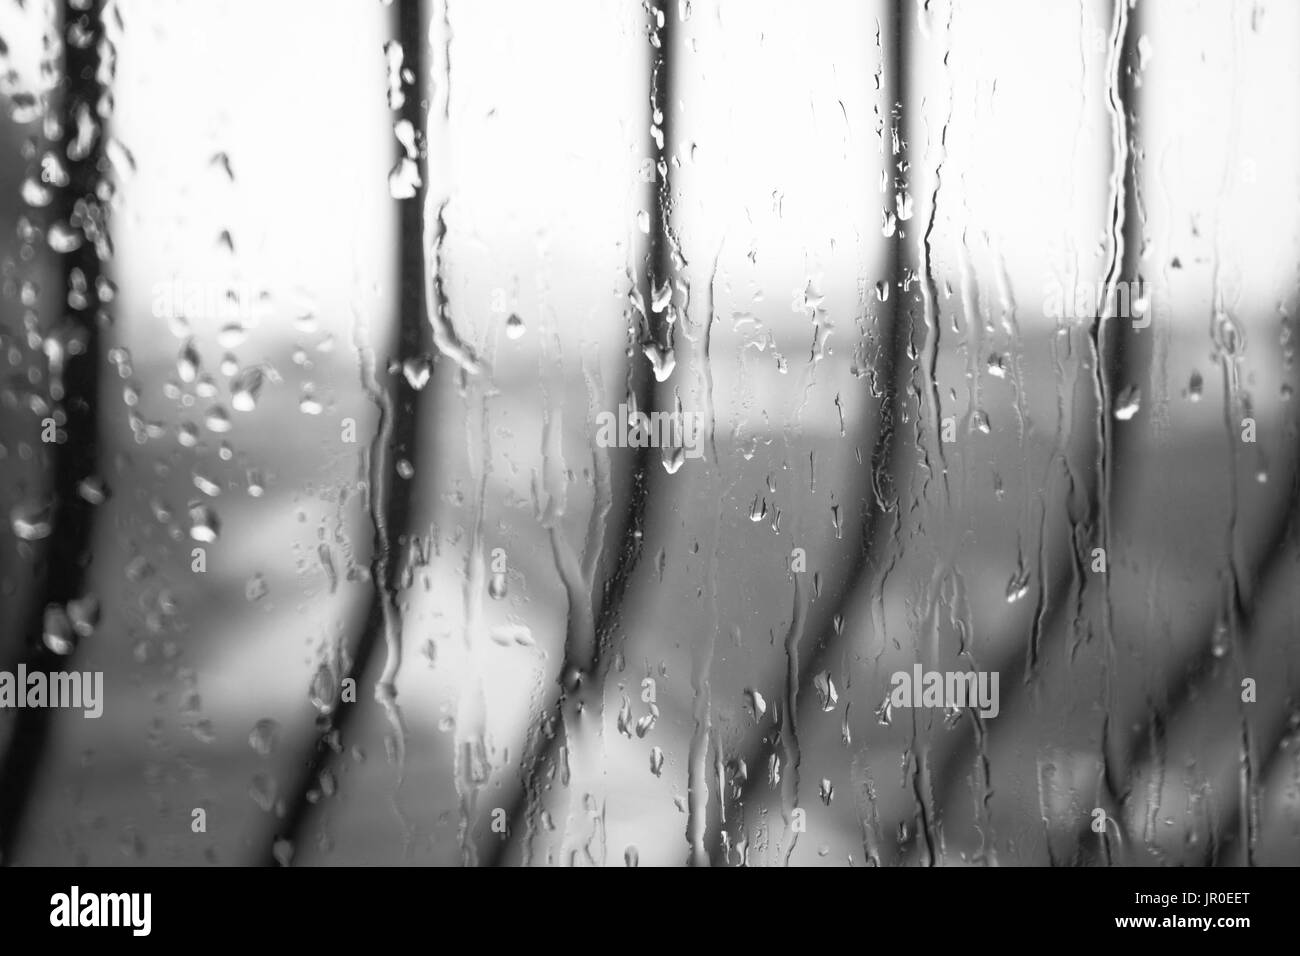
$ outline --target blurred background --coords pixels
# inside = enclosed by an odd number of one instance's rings
[[[0,863],[118,865],[1271,865],[1300,863],[1300,627],[1296,383],[1300,9],[1286,0],[898,2],[399,0],[0,0],[0,505],[0,669],[102,671],[104,717],[68,710],[0,710]],[[913,669],[998,673],[1000,712],[888,707],[890,674]],[[705,453],[600,446],[595,421],[621,404],[701,416]]]

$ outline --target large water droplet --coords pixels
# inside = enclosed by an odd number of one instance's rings
[[[1118,397],[1114,411],[1115,418],[1122,421],[1131,420],[1137,413],[1140,407],[1141,392],[1137,385],[1129,385],[1124,388]]]
[[[321,414],[323,410],[323,406],[320,401],[316,398],[310,387],[305,387],[299,401],[299,410],[303,413],[309,415],[317,415]]]
[[[229,415],[222,406],[214,406],[205,414],[204,423],[207,429],[214,433],[220,434],[229,432],[232,428]]]
[[[251,366],[241,371],[231,382],[231,405],[236,411],[249,412],[255,410],[259,394],[264,381],[264,374],[261,366]]]
[[[654,342],[645,344],[643,352],[650,361],[657,382],[664,382],[671,376],[676,364],[675,351],[670,347],[663,347]]]
[[[219,536],[220,525],[218,517],[213,509],[205,505],[194,505],[189,510],[189,515],[192,525],[190,531],[191,538],[199,542],[208,543],[216,541]]]
[[[403,200],[414,198],[422,184],[417,163],[409,157],[402,157],[389,173],[388,184],[390,194],[394,199]]]
[[[431,378],[432,365],[428,356],[422,355],[406,359],[403,363],[402,368],[403,375],[410,387],[417,391],[422,390]]]
[[[823,713],[834,709],[838,701],[838,694],[832,679],[828,671],[824,671],[814,676],[814,686],[817,691]]]
[[[310,701],[320,715],[327,715],[333,711],[335,704],[336,683],[333,669],[328,662],[322,662],[318,668],[313,678],[309,694]]]
[[[78,231],[73,229],[65,223],[61,221],[53,224],[49,229],[46,237],[49,247],[57,253],[66,254],[77,250],[82,246],[84,239],[83,235]]]
[[[53,508],[50,503],[29,503],[17,504],[11,511],[10,518],[12,532],[21,540],[32,541],[44,539],[51,533]]]

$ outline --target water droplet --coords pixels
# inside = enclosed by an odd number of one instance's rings
[[[639,866],[639,851],[635,845],[629,845],[624,852],[624,857],[625,865],[630,868],[635,868]]]
[[[210,158],[209,165],[218,170],[223,174],[227,180],[233,183],[235,179],[229,155],[224,151],[218,151]]]
[[[818,694],[823,712],[828,712],[834,709],[838,701],[838,694],[831,677],[828,671],[823,671],[814,677],[814,686]]]
[[[766,712],[767,708],[767,704],[761,692],[755,689],[746,688],[744,692],[746,706],[756,722],[760,720]]]
[[[66,223],[61,221],[53,224],[49,229],[46,237],[49,247],[57,253],[64,254],[74,252],[82,246],[84,238],[80,232],[73,229]]]
[[[503,647],[535,647],[535,642],[530,628],[521,624],[506,624],[493,627],[489,635],[494,642]]]
[[[17,505],[11,510],[10,519],[13,533],[22,540],[33,541],[44,539],[51,533],[53,508],[51,503],[27,503]]]
[[[430,379],[432,368],[431,362],[428,356],[422,355],[406,359],[403,363],[402,368],[403,375],[409,386],[416,391],[422,390]]]
[[[221,434],[229,432],[232,426],[230,420],[229,415],[222,406],[214,406],[205,414],[204,423],[207,429],[214,433]]]
[[[651,307],[654,312],[663,312],[670,302],[672,297],[672,287],[670,278],[665,278],[661,285],[652,288],[651,293]]]
[[[819,785],[819,796],[824,804],[829,807],[833,799],[834,789],[831,781],[827,778],[822,778]]]
[[[650,768],[652,773],[657,777],[661,775],[664,762],[664,753],[660,747],[655,746],[651,748],[650,757]]]
[[[323,409],[323,405],[315,397],[310,387],[304,389],[299,401],[299,410],[303,413],[309,415],[318,415],[322,413]]]
[[[21,189],[21,194],[23,201],[33,208],[42,208],[48,205],[53,197],[53,191],[33,176],[24,180]]]
[[[83,638],[92,636],[100,618],[100,603],[97,597],[93,595],[87,595],[81,598],[70,600],[66,606],[67,616],[76,635]]]
[[[1229,639],[1229,632],[1225,623],[1221,620],[1216,623],[1212,636],[1211,645],[1212,653],[1215,658],[1221,658],[1227,655]]]
[[[398,475],[403,479],[408,480],[414,476],[415,472],[414,466],[406,458],[401,458],[396,462],[395,469]]]
[[[511,313],[506,322],[506,334],[509,339],[514,340],[518,340],[525,334],[526,328],[521,318],[516,313]]]
[[[281,866],[288,867],[292,860],[295,850],[293,842],[287,839],[281,838],[275,841],[273,845],[273,855],[276,860]]]
[[[247,331],[242,323],[233,322],[224,325],[218,333],[217,340],[219,345],[224,349],[236,349],[246,340]]]
[[[388,180],[389,191],[392,198],[402,200],[415,198],[422,183],[417,163],[409,157],[402,157],[389,173]]]
[[[267,773],[259,772],[253,776],[249,791],[250,798],[263,810],[268,812],[274,809],[276,803],[277,789],[275,781]]]
[[[1114,418],[1123,421],[1131,420],[1139,410],[1141,395],[1139,387],[1135,385],[1129,385],[1124,388],[1118,397],[1114,411]]]
[[[199,373],[201,360],[193,339],[191,338],[184,343],[177,357],[177,375],[183,383],[194,383]]]
[[[139,583],[153,576],[155,570],[153,566],[144,555],[138,555],[128,562],[125,569],[125,577],[132,583]]]
[[[274,719],[264,718],[257,721],[250,732],[248,739],[250,747],[259,755],[265,757],[270,755],[274,751],[278,741],[280,726]]]
[[[71,654],[75,647],[72,626],[64,607],[51,603],[44,612],[42,640],[44,644],[51,652],[63,656]]]
[[[503,572],[494,572],[490,580],[488,587],[488,593],[491,598],[495,600],[502,600],[508,595],[507,575]]]
[[[1191,402],[1197,402],[1201,399],[1203,390],[1203,379],[1199,371],[1193,371],[1190,377],[1187,392],[1187,396]]]
[[[623,696],[621,706],[617,718],[616,724],[618,732],[631,739],[633,731],[633,722],[630,702],[626,696]]]
[[[309,699],[320,715],[329,715],[335,707],[336,682],[333,669],[328,662],[322,662],[313,677],[309,694]]]
[[[892,700],[887,696],[876,710],[875,715],[878,723],[882,726],[890,726],[892,722]]]
[[[267,595],[269,589],[264,576],[259,572],[253,574],[247,581],[245,585],[245,594],[246,600],[252,603],[260,600]]]
[[[220,496],[221,492],[220,486],[213,482],[203,475],[196,472],[193,476],[193,483],[196,488],[204,494],[210,497],[216,497]]]
[[[190,531],[191,538],[197,541],[207,543],[216,541],[219,535],[219,520],[214,510],[205,505],[194,505],[189,510],[189,515],[192,525]]]
[[[652,342],[644,345],[643,352],[650,361],[657,382],[667,381],[674,371],[676,363],[675,353],[672,347],[664,347]]]
[[[259,394],[264,381],[264,374],[261,366],[252,366],[241,371],[231,383],[231,405],[236,411],[249,412],[255,410]]]
[[[678,444],[665,446],[662,450],[661,459],[665,471],[671,476],[681,469],[686,459],[684,446]]]

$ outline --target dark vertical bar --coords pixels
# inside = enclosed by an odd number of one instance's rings
[[[376,371],[388,400],[379,402],[377,433],[370,452],[370,478],[376,511],[372,590],[364,620],[347,654],[351,663],[345,676],[359,690],[377,680],[386,625],[385,606],[396,607],[404,550],[399,546],[409,528],[414,495],[414,480],[395,477],[395,463],[400,459],[418,463],[421,444],[421,394],[409,384],[401,369],[405,359],[428,356],[432,347],[425,295],[424,206],[429,176],[421,162],[421,183],[412,197],[399,201],[397,278],[399,290],[398,320],[390,352],[393,362],[380,364]],[[272,834],[258,846],[259,862],[265,866],[279,865],[284,854],[276,854],[277,842],[295,848],[313,817],[321,776],[334,758],[334,744],[348,728],[364,698],[350,704],[342,699],[344,683],[340,680],[330,711],[319,719],[311,740],[302,745],[299,775],[287,792],[284,815]],[[426,29],[420,0],[399,0],[396,4],[397,36],[403,50],[403,67],[415,80],[405,86],[399,117],[408,121],[417,132],[417,144],[423,153],[426,135],[424,106]],[[447,308],[440,275],[433,284],[436,309]],[[380,522],[389,530],[387,539],[380,537]]]
[[[101,322],[105,321],[98,298],[99,281],[103,271],[101,256],[107,257],[106,210],[98,195],[104,157],[105,118],[99,114],[105,90],[100,82],[104,0],[62,0],[60,12],[64,41],[64,82],[59,105],[68,184],[58,192],[56,221],[65,222],[82,241],[77,249],[62,254],[62,287],[57,292],[61,316],[56,334],[65,352],[61,374],[62,394],[50,394],[63,441],[53,446],[52,463],[53,526],[43,554],[43,599],[33,602],[21,629],[24,642],[20,655],[29,671],[66,670],[69,659],[50,650],[43,640],[45,609],[83,596],[94,524],[93,505],[78,493],[80,482],[96,473],[98,458],[98,402]],[[17,709],[8,748],[0,762],[0,864],[9,864],[22,835],[21,831],[49,738],[53,711],[43,708]],[[97,125],[93,139],[74,150],[79,122],[86,113]],[[68,292],[76,287],[85,298],[71,303]]]
[[[1072,490],[1086,501],[1088,528],[1096,535],[1100,530],[1105,504],[1113,515],[1130,492],[1129,471],[1125,469],[1141,433],[1138,423],[1147,413],[1145,409],[1118,430],[1111,420],[1114,399],[1135,377],[1149,374],[1153,329],[1137,330],[1132,327],[1131,302],[1136,295],[1125,294],[1115,300],[1130,305],[1129,314],[1111,316],[1103,335],[1101,315],[1095,316],[1087,332],[1098,357],[1097,381],[1101,383],[1102,406],[1086,410],[1101,418],[1102,469],[1092,469],[1082,486]],[[1129,9],[1118,67],[1118,100],[1126,123],[1127,161],[1123,174],[1123,253],[1116,264],[1115,283],[1130,290],[1137,289],[1142,242],[1139,169],[1138,128],[1137,42],[1142,33],[1141,6],[1136,4]],[[1049,581],[1041,582],[1042,594],[1035,616],[1028,655],[1016,648],[999,661],[995,669],[1001,676],[1002,710],[1006,712],[1024,696],[1044,649],[1063,641],[1069,631],[1065,614],[1073,604],[1066,598],[1083,553],[1057,554],[1049,568],[1055,569]],[[937,806],[944,807],[952,798],[975,754],[976,737],[963,735],[946,746],[936,776]],[[1115,804],[1123,800],[1122,786],[1115,777],[1116,764],[1104,742],[1106,751],[1104,783],[1108,796]],[[1082,541],[1071,539],[1071,549],[1111,545],[1096,539]],[[1086,825],[1080,832],[1084,840],[1095,841],[1096,837]],[[1107,504],[1102,502],[1102,488],[1114,482]],[[1107,551],[1108,566],[1114,565],[1114,555]],[[1081,422],[1078,433],[1088,434]],[[1102,735],[1109,741],[1108,724]],[[1096,459],[1098,448],[1089,446]],[[1049,858],[1055,853],[1049,843]]]
[[[908,264],[902,229],[891,240],[887,254],[887,272],[890,284],[889,305],[880,315],[881,338],[875,378],[883,387],[878,420],[865,416],[861,444],[872,443],[869,474],[860,491],[867,510],[861,526],[859,546],[841,586],[830,600],[810,607],[804,633],[817,639],[803,641],[799,649],[799,708],[812,707],[812,681],[840,652],[846,631],[837,634],[833,621],[845,615],[859,589],[867,584],[887,545],[886,523],[891,512],[898,519],[897,499],[882,508],[877,500],[877,488],[885,499],[896,496],[902,483],[904,451],[908,434],[903,421],[911,358],[914,351],[912,314],[905,301],[902,281]],[[882,34],[893,41],[881,51],[886,61],[890,117],[900,145],[898,155],[889,155],[889,199],[906,189],[907,147],[910,53],[907,13],[913,7],[904,0],[895,0],[889,11],[889,29]],[[727,815],[738,826],[744,826],[743,805],[753,799],[768,778],[761,770],[780,746],[779,730],[746,745],[743,755],[748,774],[738,787],[741,810]],[[714,858],[715,866],[728,863],[720,849]]]
[[[673,132],[674,17],[672,0],[652,0],[646,5],[652,18],[663,17],[663,26],[658,31],[659,45],[652,56],[649,81],[651,124],[659,126],[662,146],[652,143],[652,158],[658,171],[646,195],[650,224],[643,281],[638,289],[647,310],[636,343],[642,348],[668,344],[672,333],[666,315],[656,315],[651,306],[654,288],[673,276],[672,246],[668,232]],[[610,522],[593,582],[602,582],[600,590],[590,596],[597,609],[595,616],[596,646],[592,660],[585,663],[583,678],[601,685],[609,666],[608,646],[632,575],[641,557],[649,507],[654,447],[636,449],[630,469],[616,483],[612,494],[625,502],[617,520]],[[519,846],[533,784],[565,744],[562,714],[566,691],[564,687],[547,712],[545,731],[524,761],[522,778],[508,802],[506,837],[485,837],[481,860],[485,866],[502,866]],[[641,411],[649,413],[658,406],[661,391],[648,359],[634,353],[628,367],[627,394]],[[560,670],[561,682],[574,662],[565,660]],[[601,576],[612,551],[614,564],[607,576]]]

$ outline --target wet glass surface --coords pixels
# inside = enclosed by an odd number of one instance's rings
[[[535,3],[9,1],[0,4],[0,354],[0,852],[6,862],[55,864],[1184,865],[1300,863],[1296,333],[1300,9],[1287,2],[1178,4],[908,3]],[[39,701],[26,676],[51,674]]]

